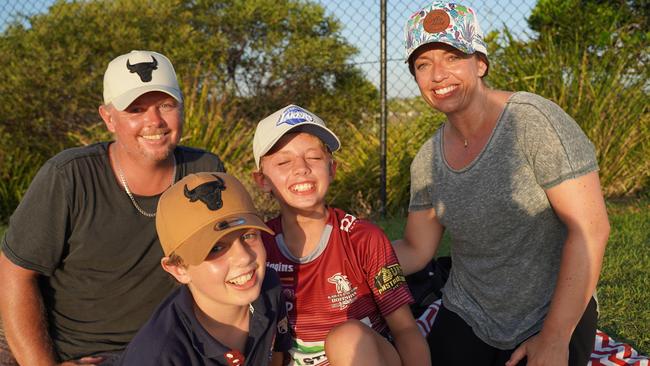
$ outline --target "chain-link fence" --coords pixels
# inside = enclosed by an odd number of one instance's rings
[[[381,144],[380,159],[381,173],[380,192],[383,213],[386,201],[386,122],[391,113],[384,98],[410,98],[419,95],[417,87],[404,62],[403,35],[403,27],[407,18],[417,10],[429,4],[432,0],[350,0],[301,0],[307,2],[319,4],[324,8],[326,15],[338,20],[342,28],[340,34],[345,41],[357,49],[357,54],[346,62],[362,71],[366,79],[376,87],[382,99],[376,104],[382,106],[380,113],[381,119],[380,136]],[[526,20],[537,0],[499,1],[494,0],[482,1],[478,0],[472,1],[456,0],[460,3],[473,6],[477,12],[484,33],[507,27],[517,38],[526,38],[529,32]],[[26,17],[38,14],[51,12],[51,5],[65,0],[26,0],[20,1],[0,0],[0,32],[4,31],[10,22],[24,21],[26,28],[30,26]],[[382,58],[381,45],[382,26],[385,30],[385,58]],[[90,4],[93,0],[79,0],[70,2]],[[382,65],[385,72],[382,84]],[[394,121],[400,116],[391,116]],[[382,17],[386,21],[382,24]]]
[[[359,52],[351,61],[362,69],[368,79],[378,86],[380,82],[380,20],[381,6],[379,0],[314,0],[325,8],[328,14],[339,20],[343,26],[342,34],[348,42],[358,48]],[[403,26],[407,18],[418,9],[427,5],[432,1],[425,0],[386,0],[387,87],[388,97],[410,97],[418,94],[417,88],[404,64],[403,35]],[[483,1],[465,1],[461,0],[457,2],[473,6],[477,11],[484,33],[501,28],[505,25],[518,36],[525,37],[528,31],[526,18],[535,4],[535,0]],[[18,1],[4,0],[0,6],[0,30],[4,29],[7,23],[18,18],[22,15],[31,15],[48,11],[49,6],[53,4],[55,0],[28,0]]]
[[[327,0],[317,0],[330,13],[340,20],[343,25],[343,35],[349,42],[357,47],[360,51],[353,61],[365,71],[366,75],[375,85],[379,86],[380,74],[380,1],[376,0],[337,1]],[[417,87],[408,71],[404,61],[403,27],[407,18],[416,11],[432,2],[425,0],[386,0],[387,83],[387,89],[388,97],[410,97],[419,94]],[[473,6],[478,14],[484,33],[501,28],[505,25],[518,36],[523,37],[529,32],[526,19],[536,2],[535,0],[513,1],[484,1],[478,0],[457,2]]]

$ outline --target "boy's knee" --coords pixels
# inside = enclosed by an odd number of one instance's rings
[[[370,365],[374,366],[383,365],[397,365],[401,364],[399,355],[392,345],[384,338],[370,327],[359,320],[351,319],[334,327],[328,334],[325,341],[325,351],[331,365]]]
[[[365,324],[356,319],[351,319],[332,328],[328,334],[325,343],[327,348],[327,343],[334,344],[340,344],[349,346],[358,344],[368,338],[372,339],[372,334],[373,330]]]
[[[353,350],[357,350],[361,349],[368,350],[368,347],[373,348],[374,344],[373,338],[372,329],[360,321],[355,319],[351,319],[332,328],[328,334],[325,341],[325,348],[326,354],[330,354],[341,355],[349,352]]]

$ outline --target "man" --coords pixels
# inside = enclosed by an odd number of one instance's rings
[[[51,159],[41,168],[12,217],[2,244],[0,259],[0,277],[4,281],[0,296],[0,312],[9,347],[18,363],[26,365],[62,364],[111,364],[158,304],[174,288],[174,283],[158,264],[162,255],[155,228],[156,207],[160,195],[175,181],[190,173],[204,171],[224,171],[223,165],[218,157],[205,151],[178,146],[183,126],[183,100],[172,64],[164,55],[148,51],[133,51],[110,62],[104,76],[104,105],[99,107],[99,113],[108,128],[114,135],[114,141],[65,150]]]

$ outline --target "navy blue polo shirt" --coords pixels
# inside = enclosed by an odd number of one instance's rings
[[[236,360],[238,351],[230,349],[211,336],[200,324],[193,311],[193,299],[187,286],[181,286],[170,294],[159,306],[148,321],[139,331],[125,350],[118,364],[123,365],[219,365],[224,366],[243,365]],[[289,331],[284,300],[281,296],[281,286],[277,273],[271,268],[267,268],[260,295],[252,304],[254,309],[250,323],[248,339],[244,350],[239,350],[245,357],[245,365],[268,365],[272,351],[281,352],[288,351],[292,341]]]

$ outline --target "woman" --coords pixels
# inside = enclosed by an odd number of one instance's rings
[[[411,165],[411,198],[404,239],[395,243],[397,255],[407,275],[423,267],[434,255],[444,231],[448,231],[452,241],[452,266],[450,277],[443,290],[442,306],[428,338],[433,358],[442,364],[513,365],[524,359],[528,365],[586,365],[593,347],[597,318],[594,294],[609,233],[609,225],[598,176],[598,168],[593,146],[572,118],[554,103],[535,94],[490,89],[483,81],[489,67],[487,51],[475,13],[471,8],[462,5],[437,2],[412,14],[405,27],[407,61],[425,101],[433,108],[445,114],[448,119],[421,148]]]

